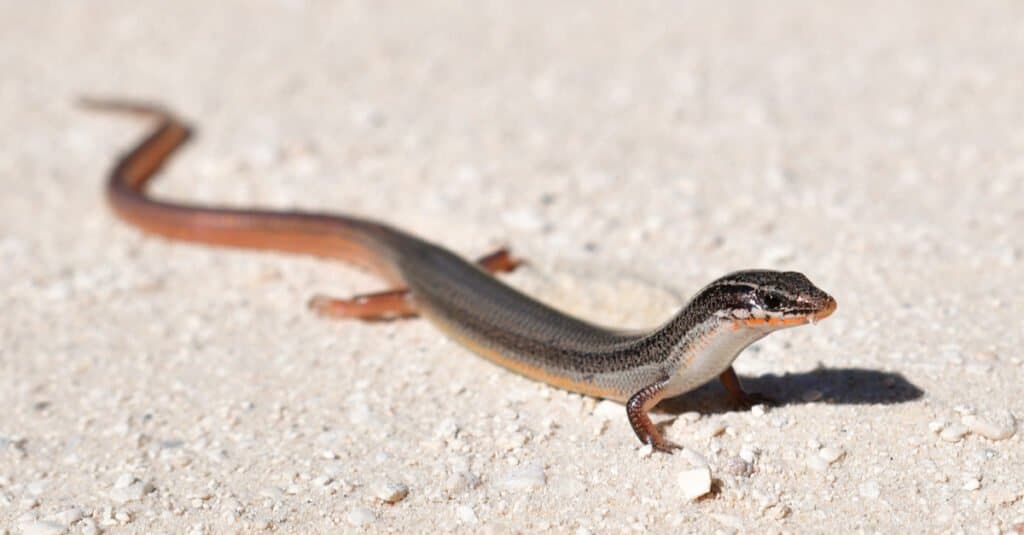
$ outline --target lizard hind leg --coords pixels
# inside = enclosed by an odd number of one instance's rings
[[[322,295],[315,295],[308,301],[308,307],[320,316],[336,318],[356,319],[364,321],[386,321],[416,317],[418,313],[409,291],[404,287],[381,292],[362,294],[347,298],[338,298]],[[523,263],[515,257],[505,247],[477,259],[477,264],[490,273],[511,272]]]

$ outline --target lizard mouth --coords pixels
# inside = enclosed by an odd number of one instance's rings
[[[814,324],[830,316],[837,309],[837,303],[832,297],[828,296],[819,307],[809,312],[801,314],[777,315],[769,315],[762,317],[750,317],[733,320],[733,328],[738,330],[742,327],[762,327],[767,326],[781,328],[790,327],[807,324]]]
[[[815,323],[830,316],[837,308],[837,303],[833,297],[828,296],[823,306],[809,316],[808,322]]]

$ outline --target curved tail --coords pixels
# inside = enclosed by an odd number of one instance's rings
[[[97,111],[135,115],[157,120],[158,124],[153,131],[117,161],[109,176],[106,186],[106,195],[109,205],[120,218],[146,231],[172,239],[233,247],[273,250],[336,258],[370,269],[392,282],[401,282],[401,276],[394,267],[389,243],[398,231],[379,223],[353,217],[305,212],[238,209],[212,206],[202,206],[156,200],[146,195],[146,185],[175,151],[189,139],[191,132],[189,127],[169,112],[159,107],[138,102],[85,98],[79,103],[85,108]]]

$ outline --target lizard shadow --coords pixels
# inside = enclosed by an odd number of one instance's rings
[[[775,406],[810,403],[844,404],[887,404],[904,403],[921,398],[925,393],[901,374],[861,368],[834,368],[820,367],[809,371],[782,375],[769,374],[757,377],[739,376],[744,390],[750,393],[758,393],[770,398]],[[686,412],[695,411],[704,414],[716,414],[744,410],[734,404],[721,384],[717,379],[695,390],[666,400],[657,405],[655,412],[677,415]],[[820,398],[804,399],[812,391],[821,393]]]

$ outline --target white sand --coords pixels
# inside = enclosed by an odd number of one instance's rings
[[[191,532],[337,533],[357,524],[372,532],[711,532],[1009,532],[1024,519],[1024,447],[1012,415],[1024,419],[1024,305],[1024,6],[1017,2],[803,3],[576,4],[248,1],[188,2],[8,2],[0,19],[0,180],[0,533]],[[643,456],[620,407],[566,393],[510,374],[466,352],[423,321],[368,325],[317,319],[303,308],[313,292],[343,295],[382,287],[368,276],[328,261],[213,249],[150,238],[111,218],[99,186],[114,157],[137,140],[145,124],[78,112],[71,102],[82,93],[143,98],[166,103],[198,125],[201,133],[161,179],[158,194],[195,201],[349,211],[384,218],[472,256],[506,243],[532,263],[507,280],[547,301],[600,322],[637,326],[657,324],[703,283],[736,268],[798,269],[839,299],[839,311],[821,325],[773,335],[736,361],[747,385],[787,402],[765,411],[733,412],[716,385],[671,402],[657,418],[685,453]],[[713,493],[693,503],[684,497],[700,484],[702,463],[710,466]]]

